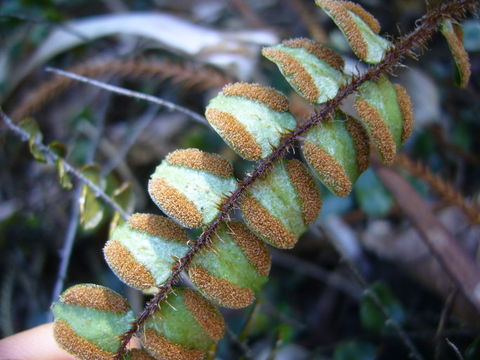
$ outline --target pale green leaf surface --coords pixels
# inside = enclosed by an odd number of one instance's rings
[[[307,225],[305,224],[299,195],[292,183],[286,168],[286,162],[280,159],[274,166],[266,178],[259,179],[251,188],[250,192],[255,199],[271,214],[277,219],[290,231],[299,237],[307,228]]]
[[[104,311],[67,304],[60,302],[56,302],[51,306],[56,320],[62,320],[66,321],[76,334],[90,342],[92,342],[108,352],[115,353],[120,343],[119,336],[128,330],[131,322],[136,318],[131,310],[125,313],[116,313]]]
[[[393,85],[385,75],[384,75],[379,78],[378,82],[367,81],[362,85],[358,95],[360,99],[365,101],[368,103],[378,111],[382,120],[386,123],[398,150],[401,145],[401,137],[403,129],[403,119],[401,110],[398,103],[396,91]]]
[[[326,62],[302,48],[291,48],[285,45],[279,44],[269,48],[280,50],[287,53],[297,60],[311,77],[314,82],[315,86],[318,90],[318,97],[315,104],[321,104],[335,97],[339,89],[347,79],[346,75],[334,68]],[[276,63],[282,74],[292,87],[300,96],[304,96],[301,90],[297,85],[295,81],[296,77],[286,73],[280,63]]]
[[[82,187],[80,198],[79,200],[80,204],[80,223],[85,230],[91,230],[97,227],[103,219],[105,208],[94,192],[85,184]],[[104,181],[101,180],[98,166],[90,165],[82,167],[82,174],[94,183],[98,185],[102,188],[104,188]]]
[[[210,223],[219,212],[218,207],[222,200],[224,195],[234,191],[237,185],[237,181],[232,177],[226,178],[202,171],[191,169],[184,167],[171,166],[167,161],[163,161],[156,169],[151,178],[159,177],[163,179],[170,185],[186,196],[186,198],[193,202],[199,212],[203,214],[204,224]]]
[[[260,276],[252,264],[248,260],[240,248],[229,233],[230,230],[223,224],[213,241],[212,245],[215,251],[208,251],[202,252],[196,256],[193,262],[194,265],[200,265],[207,270],[213,275],[220,278],[226,279],[230,282],[242,287],[248,287],[255,291],[259,291],[261,287],[267,280],[268,276]]]
[[[137,261],[148,269],[155,279],[157,286],[161,284],[170,276],[172,266],[175,261],[173,255],[179,258],[183,257],[188,249],[188,247],[180,242],[165,239],[132,229],[126,223],[116,228],[111,238],[118,241],[129,250],[131,254]]]
[[[266,105],[249,99],[238,96],[226,96],[221,93],[211,100],[207,108],[213,108],[233,115],[256,140],[262,150],[262,157],[268,156],[272,151],[272,146],[278,146],[283,135],[296,127],[296,119],[288,112],[278,112],[273,110]]]
[[[154,330],[165,337],[172,343],[179,344],[189,349],[198,349],[206,352],[214,342],[197,321],[186,307],[183,298],[182,289],[175,289],[175,293],[171,293],[154,315],[147,319],[145,326]]]
[[[391,43],[381,36],[375,33],[369,25],[353,12],[347,9],[345,10],[351,17],[357,29],[367,48],[367,52],[365,57],[363,57],[357,52],[358,44],[352,44],[349,40],[347,33],[349,31],[335,15],[318,1],[316,1],[316,4],[323,9],[328,16],[332,19],[344,35],[356,55],[360,57],[364,61],[371,64],[378,64],[383,58]]]
[[[344,114],[340,112],[337,112],[335,118],[328,122],[324,122],[312,128],[305,136],[306,140],[322,148],[329,154],[335,158],[337,162],[341,164],[349,179],[354,183],[360,174],[359,167],[357,161],[357,155],[355,149],[355,144],[353,138],[347,130],[346,124],[346,118]],[[326,174],[315,173],[319,178],[323,182]],[[328,185],[324,183],[328,187]]]
[[[66,172],[63,160],[58,158],[57,163],[57,170],[59,178],[60,184],[64,189],[69,190],[73,187],[72,182],[69,174]]]
[[[46,160],[44,152],[40,150],[36,144],[42,142],[43,136],[41,132],[37,122],[32,118],[24,118],[19,124],[20,127],[30,135],[29,140],[29,146],[30,152],[34,158],[36,160],[40,162],[45,162]]]
[[[125,182],[113,191],[112,198],[127,214],[131,213],[134,209],[135,201],[134,194],[131,183]],[[109,232],[111,236],[116,227],[124,223],[124,221],[119,213],[115,212],[110,223],[110,228]]]

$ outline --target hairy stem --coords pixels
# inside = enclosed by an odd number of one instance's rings
[[[355,77],[338,91],[336,97],[327,102],[318,112],[302,125],[286,136],[279,146],[266,158],[259,162],[255,169],[243,179],[235,191],[223,201],[220,207],[220,212],[211,224],[206,227],[199,238],[184,256],[173,266],[171,275],[164,284],[160,286],[155,296],[148,302],[143,310],[127,332],[123,334],[121,344],[114,359],[120,360],[126,349],[128,343],[148,317],[153,314],[161,302],[166,299],[173,286],[180,278],[181,274],[189,265],[196,254],[210,244],[211,239],[221,222],[228,219],[229,214],[237,205],[249,186],[270,170],[274,162],[283,156],[299,137],[321,121],[327,119],[346,97],[355,92],[365,82],[376,78],[383,73],[394,70],[399,64],[403,57],[407,55],[412,55],[414,50],[423,48],[436,30],[441,20],[445,17],[463,17],[467,10],[471,10],[479,0],[457,0],[445,4],[427,14],[417,22],[419,24],[414,31],[396,41],[394,46],[387,51],[383,60],[378,64],[372,67],[363,75]]]

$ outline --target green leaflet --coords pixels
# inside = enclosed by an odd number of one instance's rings
[[[153,289],[159,286],[170,276],[172,268],[177,258],[183,257],[188,249],[186,245],[188,239],[185,230],[171,220],[161,216],[148,214],[137,214],[131,216],[128,222],[117,227],[104,247],[105,258],[111,268],[119,278],[132,287],[146,291]]]
[[[57,170],[60,182],[60,184],[64,189],[69,190],[71,189],[73,185],[72,184],[71,179],[69,175],[65,169],[64,163],[62,159],[58,159],[57,162]]]
[[[230,163],[218,155],[203,152],[197,149],[184,149],[170,153],[155,170],[149,182],[149,192],[152,199],[166,214],[182,225],[188,227],[198,227],[211,223],[219,211],[218,207],[224,196],[236,190],[237,183],[233,176],[233,169]]]
[[[203,359],[205,353],[215,342],[223,336],[224,326],[223,318],[213,305],[195,291],[191,289],[175,288],[173,292],[167,297],[166,301],[151,317],[147,319],[142,330],[142,342],[147,351],[157,358],[166,358],[169,354],[176,353],[176,359]]]
[[[114,353],[118,347],[119,343],[116,337],[124,332],[128,330],[128,326],[122,326],[120,323],[135,320],[132,312],[125,314],[118,314],[106,312],[88,308],[65,304],[58,302],[53,305],[52,311],[54,312],[56,319],[66,321],[77,334],[79,336],[99,346],[103,349],[109,352]]]
[[[354,3],[348,1],[330,0],[315,0],[316,4],[323,9],[326,13],[336,24],[345,36],[355,54],[361,59],[367,63],[376,64],[380,62],[391,44],[389,41],[378,35],[380,28],[378,21],[369,13],[360,6]]]
[[[220,225],[215,237],[212,241],[212,250],[202,252],[195,257],[189,269],[189,274],[192,281],[203,294],[223,307],[238,308],[250,305],[254,299],[254,295],[267,280],[270,267],[270,256],[267,249],[261,240],[251,233],[245,225],[239,222],[231,222]]]
[[[80,203],[80,223],[85,230],[91,230],[97,227],[103,219],[105,210],[103,205],[91,188],[84,184],[82,187],[79,201]],[[103,189],[105,188],[105,181],[100,175],[99,167],[96,165],[84,165],[81,170],[82,174],[91,181]]]
[[[306,134],[302,150],[305,159],[316,176],[334,193],[338,196],[346,196],[351,192],[352,186],[358,177],[369,165],[369,154],[368,137],[358,120],[346,115],[342,111],[337,111],[334,117],[327,122],[321,123],[314,127]]]
[[[29,133],[30,137],[29,138],[29,146],[30,152],[34,158],[36,160],[40,162],[46,162],[45,154],[39,148],[36,144],[42,142],[43,136],[41,132],[37,122],[32,118],[25,118],[18,124],[22,129]]]
[[[63,159],[67,153],[67,149],[66,145],[58,141],[54,141],[48,145],[49,149],[53,151],[56,155],[60,157],[56,162],[57,171],[59,178],[60,184],[64,189],[69,190],[73,187],[71,179],[68,173],[66,172]]]
[[[449,19],[443,19],[440,28],[442,34],[446,40],[455,62],[456,66],[456,84],[464,89],[467,86],[471,75],[471,66],[468,53],[466,51],[463,44],[463,31],[461,26],[457,23]]]
[[[206,110],[206,118],[215,130],[224,140],[230,146],[241,156],[248,160],[258,160],[271,154],[273,148],[278,147],[283,135],[296,128],[296,120],[288,111],[288,100],[284,95],[273,89],[255,84],[235,83],[226,86],[217,96],[210,100]]]
[[[344,63],[342,58],[331,50],[319,43],[308,39],[300,38],[285,41],[281,44],[262,49],[262,54],[277,65],[282,74],[285,78],[298,94],[313,104],[322,104],[336,96],[339,89],[346,81],[347,77],[343,72]]]
[[[60,296],[60,300],[52,305],[52,310],[55,317],[54,330],[54,336],[61,347],[78,358],[87,360],[92,358],[107,359],[116,352],[120,343],[119,336],[129,329],[130,324],[135,318],[126,301],[120,295],[109,289],[102,286],[90,284],[81,284],[68,289]]]
[[[114,190],[112,194],[112,198],[126,213],[130,213],[134,210],[135,200],[131,182],[125,182]],[[109,234],[111,235],[115,228],[120,225],[124,222],[121,216],[118,212],[115,212],[112,219],[110,223],[110,227]]]
[[[386,76],[382,74],[377,82],[367,81],[361,86],[356,99],[355,107],[363,123],[383,162],[390,164],[394,161],[397,151],[402,143],[402,135],[404,126],[404,122],[402,110],[398,101],[396,89]]]
[[[64,158],[67,154],[67,149],[66,145],[61,142],[57,141],[54,141],[48,144],[48,148],[58,156],[62,158]]]
[[[256,181],[250,188],[247,195],[241,205],[242,214],[248,226],[266,242],[276,247],[283,248],[292,248],[296,243],[300,235],[306,230],[308,226],[318,215],[321,205],[320,195],[311,175],[307,172],[303,164],[297,160],[278,160],[273,166],[272,170],[264,177]]]

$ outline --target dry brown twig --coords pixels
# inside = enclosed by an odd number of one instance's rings
[[[316,40],[324,43],[328,42],[328,37],[325,31],[319,24],[317,19],[313,15],[310,10],[305,4],[302,0],[289,0],[289,4],[300,17],[304,23],[312,37]]]
[[[397,158],[397,164],[412,174],[418,176],[426,182],[446,201],[457,206],[465,213],[472,224],[480,224],[480,207],[471,201],[466,199],[461,193],[454,189],[452,184],[441,177],[432,173],[429,168],[419,161],[414,161],[404,154],[400,154]]]
[[[176,104],[167,100],[151,95],[135,91],[93,79],[70,72],[55,68],[47,67],[46,71],[55,73],[74,80],[92,85],[113,93],[146,101],[159,105],[171,111],[177,111],[182,113],[201,123],[206,123],[205,117],[185,107]]]
[[[130,60],[121,60],[100,58],[79,64],[67,70],[80,76],[95,77],[106,75],[135,79],[144,78],[157,78],[161,81],[169,79],[175,83],[182,83],[185,88],[195,88],[198,90],[204,90],[210,88],[220,87],[233,80],[221,72],[209,67],[203,67],[199,69],[192,65],[184,64],[176,64],[166,61],[150,60],[146,59]],[[29,95],[17,106],[11,115],[13,119],[18,120],[22,119],[32,114],[37,111],[47,103],[59,96],[68,87],[76,83],[76,80],[66,77],[54,77],[29,92]]]
[[[432,254],[452,280],[470,302],[477,310],[480,310],[480,270],[476,265],[471,257],[467,255],[457,242],[445,228],[437,219],[430,208],[409,183],[393,170],[377,162],[376,161],[375,166],[380,179],[394,197],[397,203],[410,220],[419,233]]]

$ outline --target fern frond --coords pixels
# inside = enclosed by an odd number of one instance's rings
[[[132,79],[153,79],[157,78],[162,81],[169,80],[175,83],[181,83],[184,88],[194,88],[197,90],[204,90],[210,88],[218,88],[233,80],[223,73],[212,68],[208,67],[197,68],[190,64],[177,64],[166,61],[160,61],[151,59],[123,60],[104,58],[100,58],[76,65],[69,69],[70,72],[87,77],[96,77],[106,75]],[[65,77],[54,77],[30,91],[28,96],[16,107],[12,114],[12,118],[16,120],[20,120],[32,114],[60,95],[69,87],[76,83],[75,80]]]
[[[303,135],[314,126],[329,118],[347,96],[357,91],[365,82],[378,79],[381,75],[394,69],[399,66],[402,59],[414,50],[421,49],[435,32],[443,18],[448,16],[458,18],[464,16],[467,10],[471,10],[477,1],[473,0],[457,0],[442,5],[437,9],[431,11],[418,21],[418,27],[411,33],[401,37],[386,51],[382,60],[376,65],[370,68],[365,74],[353,77],[349,82],[340,87],[336,96],[330,100],[313,116],[303,124],[287,134],[280,143],[269,155],[259,162],[252,172],[241,181],[236,189],[220,204],[220,210],[213,220],[206,226],[198,239],[192,246],[187,253],[172,269],[170,277],[159,289],[158,293],[152,298],[136,320],[134,325],[124,334],[122,344],[119,348],[115,359],[119,359],[126,350],[126,346],[132,337],[142,325],[155,311],[160,303],[164,301],[172,289],[173,285],[177,282],[183,270],[187,269],[196,255],[210,244],[212,239],[221,223],[228,218],[229,213],[238,206],[239,202],[254,183],[259,179],[264,177],[272,168],[278,159],[282,157],[298,138]]]
[[[439,175],[433,174],[429,168],[419,160],[415,161],[411,159],[405,154],[400,154],[397,158],[397,164],[412,174],[418,176],[428,184],[432,188],[446,201],[451,204],[458,206],[467,216],[471,224],[480,224],[480,206],[467,199],[459,192],[455,189],[451,183],[445,180]]]

